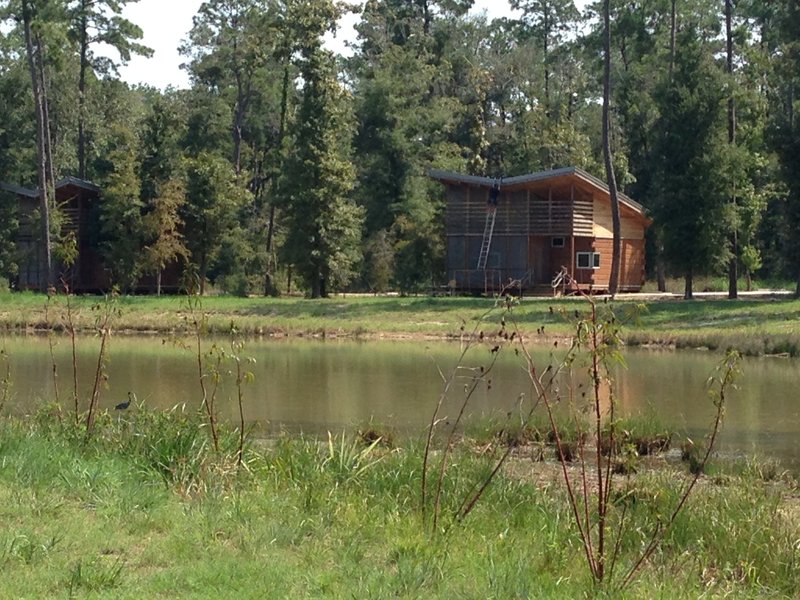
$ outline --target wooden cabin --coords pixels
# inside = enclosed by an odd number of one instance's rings
[[[108,289],[109,281],[90,236],[91,212],[100,198],[100,188],[93,183],[72,177],[67,177],[56,182],[55,199],[63,217],[62,234],[71,234],[75,237],[77,256],[75,263],[69,269],[60,264],[56,266],[57,275],[76,293],[95,292]],[[44,251],[37,217],[40,204],[39,190],[3,184],[2,189],[15,195],[17,199],[19,222],[17,241],[19,273],[13,287],[19,290],[38,290],[47,278]]]
[[[91,229],[99,225],[97,211],[102,198],[102,190],[91,182],[67,176],[56,183],[55,199],[63,217],[62,234],[73,234],[76,242],[77,258],[70,267],[57,264],[56,271],[59,288],[65,282],[74,293],[101,293],[109,291],[111,287],[110,277],[98,251],[96,233]],[[19,218],[19,227],[16,241],[19,269],[17,279],[12,284],[16,290],[40,290],[47,278],[44,251],[37,217],[40,204],[39,190],[1,183],[0,190],[16,198]],[[179,264],[172,264],[162,274],[162,290],[167,293],[179,292],[182,272]],[[155,276],[149,275],[141,278],[133,291],[154,293],[156,287]]]
[[[497,179],[433,170],[428,175],[446,186],[447,275],[451,289],[478,292],[498,292],[513,282],[516,288],[534,292],[583,290],[599,292],[607,289],[609,284],[613,237],[609,189],[605,183],[579,168],[571,167],[513,177]],[[641,205],[620,193],[622,249],[619,291],[639,291],[643,285],[645,273],[645,232],[651,222]]]

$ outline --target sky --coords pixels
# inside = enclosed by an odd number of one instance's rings
[[[192,20],[203,0],[141,0],[126,6],[123,13],[126,18],[141,27],[144,33],[143,43],[154,50],[153,58],[133,57],[128,65],[120,68],[120,74],[123,80],[133,85],[142,83],[163,89],[169,86],[184,88],[189,87],[188,74],[179,67],[186,60],[178,52],[177,48],[186,37],[192,25]],[[506,0],[476,0],[471,13],[476,14],[485,11],[489,19],[512,14]],[[344,42],[355,37],[353,27],[356,17],[352,14],[340,23],[340,30],[335,39],[327,39],[328,45],[332,50],[339,52],[344,51]]]

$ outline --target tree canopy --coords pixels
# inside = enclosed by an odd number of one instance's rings
[[[205,0],[181,48],[192,85],[184,90],[131,86],[121,81],[116,67],[136,54],[148,55],[139,25],[122,18],[122,8],[137,0],[0,0],[0,182],[41,189],[39,238],[50,240],[57,266],[60,227],[52,182],[69,175],[91,180],[103,190],[92,239],[113,281],[125,289],[176,264],[196,272],[204,283],[234,293],[277,293],[299,287],[313,298],[338,290],[421,290],[445,282],[443,191],[425,175],[431,167],[496,177],[576,165],[603,179],[613,171],[620,190],[644,204],[653,219],[648,271],[685,278],[688,298],[696,276],[730,274],[795,280],[800,293],[800,118],[800,15],[797,0],[599,2],[580,11],[572,0],[511,0],[519,18],[490,19],[471,13],[472,0],[369,0],[359,7],[331,0]],[[0,243],[0,271],[13,284],[21,257],[13,249],[17,215],[5,204]],[[347,11],[361,10],[348,56],[333,55],[322,41]],[[104,58],[97,45],[111,45],[118,59]],[[608,42],[601,14],[608,10]],[[603,110],[604,82],[610,105]]]

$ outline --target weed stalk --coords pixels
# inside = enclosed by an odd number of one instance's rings
[[[107,348],[111,333],[112,319],[119,314],[116,305],[117,292],[113,289],[110,294],[105,295],[103,301],[92,308],[97,312],[95,325],[100,337],[100,348],[98,354],[93,384],[85,424],[85,441],[89,440],[93,429],[95,414],[99,401],[101,387],[107,380]]]
[[[12,385],[10,356],[6,350],[2,349],[0,352],[0,362],[2,362],[3,368],[3,376],[0,380],[0,413],[3,411],[10,397]]]
[[[238,333],[232,321],[230,328],[231,337],[230,348],[230,355],[235,364],[236,372],[235,382],[237,393],[237,402],[239,418],[239,436],[237,452],[237,467],[241,468],[243,464],[243,458],[246,434],[245,433],[245,421],[243,404],[244,385],[253,381],[255,377],[253,372],[245,369],[242,362],[253,364],[256,360],[251,357],[243,357],[242,352],[244,348],[244,342],[238,338]]]
[[[207,316],[202,309],[202,297],[192,289],[188,289],[187,294],[187,304],[190,316],[190,322],[195,343],[195,355],[198,374],[198,380],[201,391],[201,408],[205,413],[212,439],[212,442],[215,452],[219,452],[219,437],[217,427],[216,416],[213,406],[213,399],[210,399],[206,383],[208,377],[204,365],[203,340],[207,330]]]
[[[55,356],[55,352],[54,329],[51,320],[51,307],[56,302],[57,292],[54,288],[49,288],[44,308],[44,315],[47,334],[49,353],[51,364],[52,379],[56,405],[61,407],[58,381],[58,368]]]
[[[62,284],[65,296],[66,316],[66,327],[70,337],[71,351],[72,381],[73,387],[72,396],[74,411],[74,417],[76,425],[79,423],[79,405],[78,382],[77,348],[76,339],[76,328],[74,318],[74,313],[72,301],[73,297],[67,283],[62,278]]]

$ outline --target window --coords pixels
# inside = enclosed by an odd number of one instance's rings
[[[596,269],[600,268],[600,253],[584,252],[578,252],[576,255],[577,259],[576,261],[578,269]]]
[[[565,238],[563,237],[555,237],[551,238],[551,247],[556,248],[564,248],[565,246]]]

